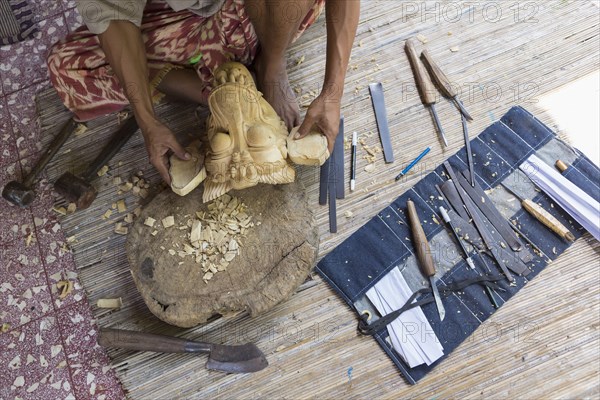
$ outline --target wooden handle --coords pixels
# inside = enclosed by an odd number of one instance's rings
[[[435,275],[435,268],[429,245],[427,239],[420,222],[414,203],[410,199],[407,202],[408,215],[413,238],[413,242],[419,263],[424,274],[428,277]]]
[[[571,232],[559,221],[540,206],[529,199],[525,199],[522,203],[523,208],[531,214],[539,221],[543,224],[561,237],[568,241],[572,242],[576,239]]]
[[[416,82],[418,87],[422,102],[426,105],[435,104],[436,100],[434,91],[435,89],[428,75],[419,60],[413,39],[408,39],[405,44],[405,49],[412,67]]]
[[[183,339],[172,337],[141,332],[115,329],[101,329],[98,339],[98,343],[104,347],[115,347],[130,350],[159,352],[170,353],[210,353],[212,346],[208,343],[190,341]]]
[[[555,167],[562,173],[563,173],[568,169],[568,165],[566,164],[561,160],[557,160],[555,164]]]
[[[446,97],[453,98],[457,96],[457,94],[453,87],[448,78],[435,62],[432,58],[427,50],[423,50],[421,54],[421,58],[424,64],[428,70],[438,88]]]

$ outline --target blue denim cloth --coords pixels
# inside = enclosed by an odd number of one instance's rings
[[[439,197],[435,187],[447,179],[442,173],[443,169],[441,165],[416,185],[394,201],[317,264],[316,270],[327,281],[349,306],[359,314],[368,304],[365,293],[393,268],[399,267],[411,288],[416,291],[425,280],[414,260],[410,229],[405,211],[407,199],[413,200],[430,243],[448,241],[450,237],[443,226],[434,222],[430,216],[435,215],[438,221],[443,221],[438,214],[438,206],[449,207]],[[549,163],[561,158],[571,164],[564,176],[580,187],[597,201],[600,197],[600,170],[582,154],[563,144],[552,131],[522,107],[515,107],[470,142],[474,156],[474,169],[481,186],[487,190],[511,179],[524,179],[517,167],[533,153],[543,153]],[[385,328],[373,336],[411,384],[422,378],[449,354],[495,311],[482,287],[475,285],[444,299],[446,318],[440,323],[435,303],[425,304],[422,309],[444,348],[444,357],[429,366],[423,365],[410,369],[386,340],[388,334]],[[555,259],[571,245],[558,237],[521,208],[510,218],[518,220],[524,234],[536,244],[548,258],[536,256],[528,265],[532,272],[525,278],[516,275],[516,285],[510,286],[506,280],[499,282],[506,292],[498,292],[500,304],[508,300],[547,265],[546,259]],[[436,265],[441,266],[440,257],[457,260],[448,269],[438,268],[438,276],[443,285],[475,277],[487,271],[480,257],[484,257],[493,274],[501,273],[494,261],[486,255],[475,256],[476,271],[469,269],[457,248],[454,256],[437,254]],[[578,238],[584,233],[584,229],[555,204],[552,208],[550,198],[543,193],[534,192],[533,201],[539,203],[566,226]],[[467,169],[466,153],[464,147],[448,160],[457,172]],[[432,252],[436,253],[436,246],[432,246]]]

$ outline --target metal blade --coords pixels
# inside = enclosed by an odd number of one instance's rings
[[[445,134],[438,116],[435,108],[434,104],[432,104],[428,107],[431,111],[439,134],[442,139],[445,146],[446,147],[448,147],[448,142],[447,142]]]
[[[247,373],[260,371],[268,366],[268,362],[263,353],[253,344],[249,343],[244,345],[234,346],[213,344],[206,365],[208,369],[231,373]]]
[[[467,153],[467,157],[470,175],[471,185],[473,187],[475,187],[475,178],[473,160],[468,131],[467,120],[465,116],[461,114],[461,118],[462,122],[465,145],[465,148]]]
[[[474,119],[472,117],[465,108],[462,102],[455,96],[453,99],[455,104],[463,116],[467,118],[470,122],[471,121]]]
[[[436,283],[436,278],[433,276],[430,277],[430,281],[432,288],[433,294],[440,319],[442,322],[445,317],[445,309],[442,302]]]

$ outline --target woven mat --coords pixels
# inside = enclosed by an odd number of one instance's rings
[[[81,281],[93,306],[99,298],[121,296],[125,306],[117,312],[92,308],[99,325],[141,330],[225,343],[255,342],[268,356],[270,367],[254,375],[225,375],[204,370],[204,357],[109,351],[128,396],[135,399],[184,398],[232,398],[435,397],[575,397],[598,396],[600,270],[598,266],[598,243],[586,235],[475,332],[443,363],[415,387],[409,386],[373,340],[356,335],[356,317],[318,276],[304,284],[290,300],[252,321],[245,314],[223,318],[196,329],[183,330],[171,327],[151,316],[132,283],[124,251],[125,238],[112,232],[119,215],[103,221],[102,215],[119,197],[108,175],[95,182],[101,194],[90,209],[64,217],[62,224],[67,236],[76,235],[77,240],[72,246]],[[414,81],[403,48],[403,39],[417,34],[453,81],[460,82],[462,99],[476,120],[469,126],[473,137],[515,104],[522,104],[553,129],[553,122],[535,105],[539,96],[599,69],[598,7],[587,1],[545,1],[518,3],[519,15],[509,2],[471,3],[471,11],[461,2],[362,1],[361,20],[347,77],[342,110],[346,117],[346,132],[377,132],[367,85],[378,80],[384,84],[392,141],[397,161],[390,167],[379,157],[371,174],[364,171],[366,160],[358,159],[358,191],[338,203],[338,235],[328,234],[327,208],[318,206],[318,170],[306,168],[299,173],[315,206],[321,237],[321,257],[463,145],[460,119],[452,104],[440,99],[438,110],[451,147],[442,150],[428,113],[413,90]],[[323,17],[291,48],[289,65],[291,83],[299,91],[301,104],[306,106],[319,91],[324,70],[325,26]],[[115,115],[92,122],[87,132],[70,140],[65,147],[71,150],[49,166],[48,179],[53,180],[66,170],[81,171],[117,125]],[[158,183],[157,175],[149,165],[141,137],[137,136],[111,161],[109,175],[126,179],[141,169],[149,182]],[[45,145],[68,115],[51,89],[38,97]],[[159,116],[179,134],[203,129],[191,106],[165,105],[158,108]],[[393,183],[395,174],[429,145],[432,151],[406,181]],[[137,207],[137,197],[125,196],[129,211]],[[364,135],[369,146],[378,146],[378,135]],[[456,6],[462,7],[463,14],[456,14]]]

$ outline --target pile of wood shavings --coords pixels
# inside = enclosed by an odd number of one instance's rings
[[[196,218],[190,218],[184,226],[180,226],[178,229],[191,229],[186,236],[187,242],[183,244],[183,249],[173,249],[167,251],[171,256],[180,258],[193,257],[196,263],[200,264],[204,273],[203,279],[206,284],[218,272],[225,271],[234,258],[241,254],[242,241],[246,237],[248,230],[255,225],[251,217],[246,212],[248,207],[238,198],[225,194],[207,205],[208,211],[196,212]],[[144,224],[154,229],[154,221],[147,220]],[[169,225],[163,229],[177,229]],[[156,224],[160,230],[160,224]],[[184,262],[180,261],[180,265]]]

